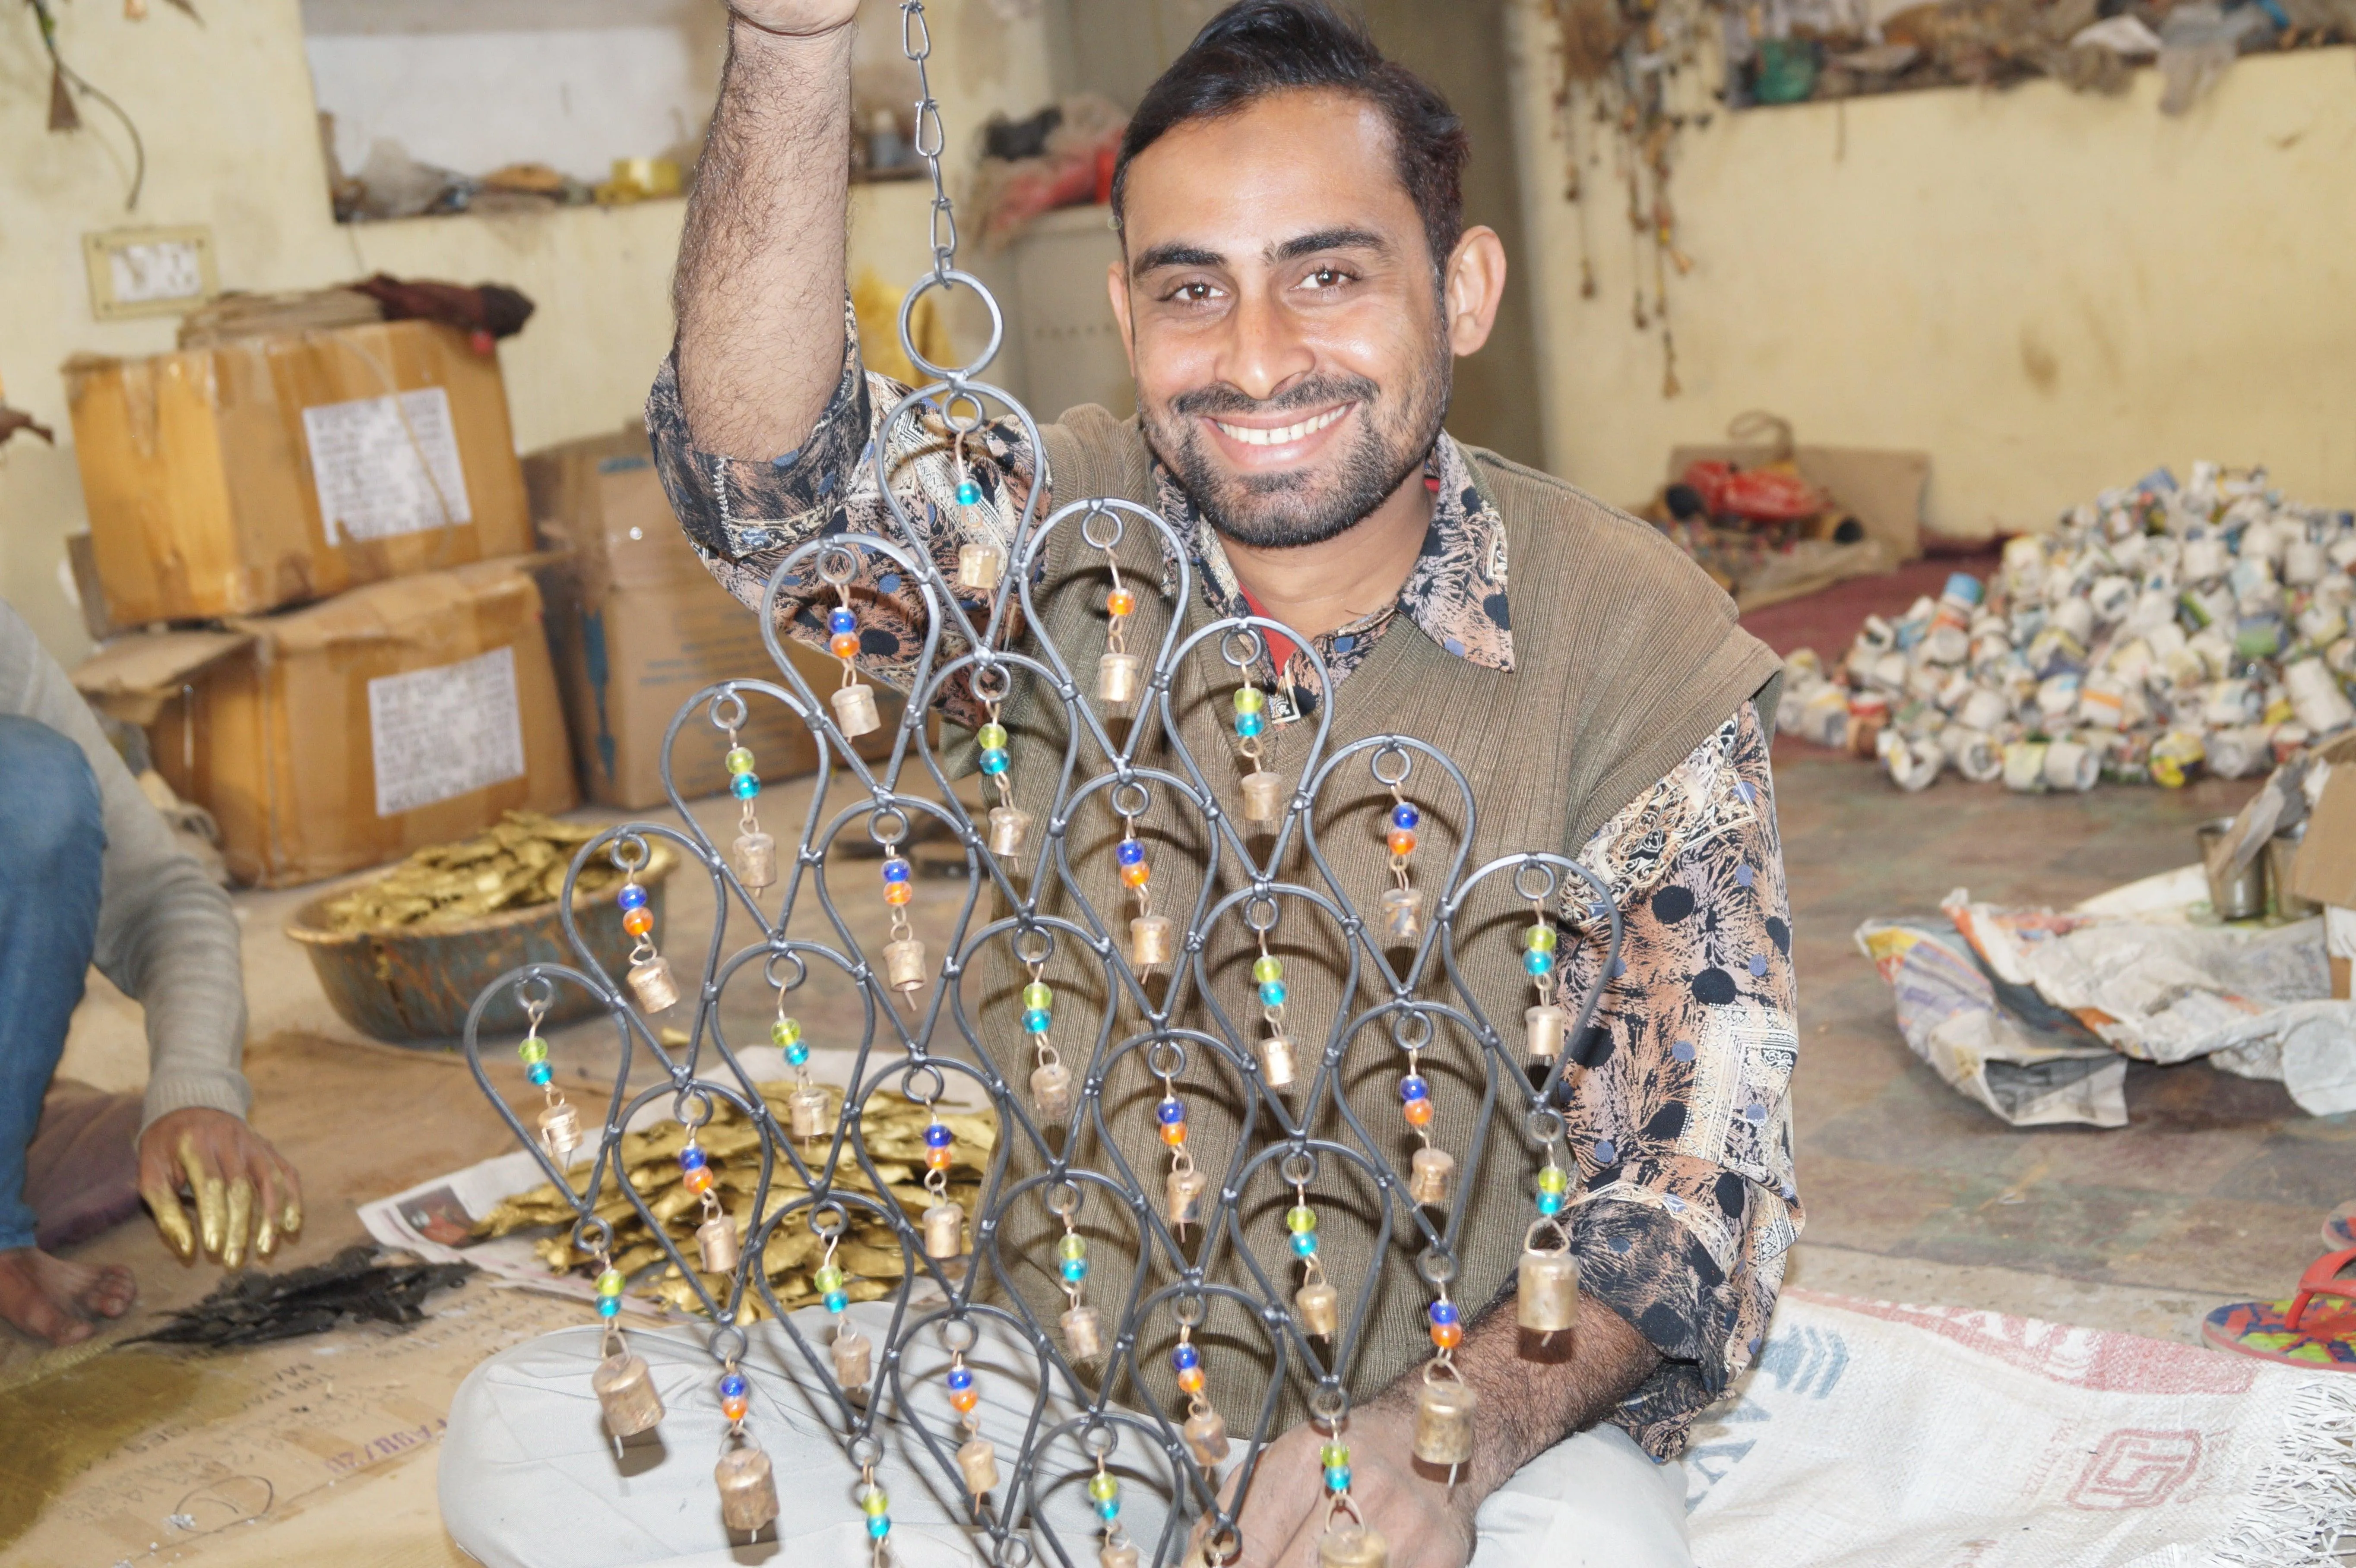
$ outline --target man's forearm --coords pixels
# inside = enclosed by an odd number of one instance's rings
[[[1572,1434],[1600,1422],[1649,1376],[1661,1359],[1654,1345],[1609,1307],[1582,1294],[1576,1328],[1550,1336],[1543,1344],[1519,1328],[1508,1293],[1473,1321],[1452,1357],[1454,1366],[1477,1396],[1472,1459],[1456,1480],[1469,1510],[1536,1456]],[[1376,1399],[1376,1406],[1412,1416],[1423,1381],[1424,1365],[1419,1362]]]
[[[841,368],[850,123],[850,26],[802,37],[768,31],[735,19],[722,91],[687,215],[675,284],[681,405],[698,446],[739,456],[770,456],[790,450],[809,431],[835,389]]]

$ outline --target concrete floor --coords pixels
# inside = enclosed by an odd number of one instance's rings
[[[1958,884],[1996,901],[2063,903],[2190,859],[2192,824],[2234,808],[2250,786],[2211,783],[2179,793],[2120,787],[2081,798],[2027,797],[1948,782],[1923,797],[1899,795],[1870,765],[1788,744],[1776,758],[1801,987],[1803,1055],[1794,1087],[1806,1228],[1791,1278],[1819,1290],[2008,1311],[2190,1340],[2203,1309],[2223,1299],[2281,1295],[2317,1250],[2320,1217],[2356,1188],[2356,1125],[2302,1116],[2280,1089],[2190,1067],[2130,1070],[2128,1128],[2011,1130],[1946,1088],[1902,1046],[1885,988],[1849,935],[1866,915],[1927,910]],[[284,1259],[313,1262],[359,1236],[353,1206],[511,1146],[455,1059],[364,1042],[332,1014],[283,921],[317,889],[241,894],[258,1124],[305,1169],[310,1224]],[[222,1562],[290,1562],[333,1540],[342,1561],[391,1568],[456,1561],[432,1524],[431,1467],[409,1458],[372,1467],[336,1502],[252,1536]],[[78,1018],[65,1072],[108,1087],[135,1087],[145,1072],[137,1008],[100,984]],[[168,1264],[144,1223],[89,1243],[81,1255],[134,1264],[144,1290],[128,1333],[211,1287],[211,1273]],[[822,1055],[857,1024],[853,998],[817,983],[794,1006]],[[611,1030],[599,1024],[560,1033],[553,1043],[568,1081],[611,1080]],[[723,1005],[732,1041],[764,1040],[773,996],[751,971]],[[712,914],[708,884],[675,881],[664,929],[696,932]],[[861,868],[838,883],[840,902],[865,939],[883,912]],[[0,1330],[0,1388],[60,1363]],[[809,786],[775,787],[763,802],[781,838],[801,821]],[[952,883],[920,887],[919,928],[947,922],[957,894]],[[506,1051],[487,1054],[498,1088],[523,1104],[526,1088]],[[733,802],[697,807],[716,836],[734,816]]]

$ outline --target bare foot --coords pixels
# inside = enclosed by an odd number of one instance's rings
[[[130,1271],[118,1265],[95,1266],[61,1260],[28,1246],[0,1253],[0,1320],[59,1347],[85,1340],[94,1330],[93,1317],[121,1317],[136,1299],[136,1286]]]

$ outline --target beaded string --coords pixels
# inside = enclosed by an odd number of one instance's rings
[[[1044,961],[1033,961],[1028,965],[1031,976],[1021,994],[1023,1029],[1030,1036],[1035,1055],[1032,1083],[1043,1114],[1060,1118],[1069,1107],[1068,1072],[1061,1067],[1059,1054],[1049,1038],[1053,1019],[1054,990],[1044,981]]]
[[[1269,1029],[1269,1038],[1260,1043],[1260,1057],[1263,1074],[1271,1087],[1281,1089],[1294,1082],[1298,1072],[1293,1043],[1285,1029],[1285,1009],[1288,993],[1284,984],[1282,961],[1269,951],[1267,929],[1255,930],[1259,954],[1250,969],[1264,1019]]]
[[[1420,811],[1402,795],[1399,781],[1388,784],[1394,803],[1387,812],[1386,839],[1396,885],[1383,893],[1381,902],[1385,917],[1387,942],[1392,945],[1408,945],[1421,940],[1423,894],[1412,885],[1408,861],[1417,845],[1417,830],[1420,821]]]
[[[1411,1047],[1408,1049],[1408,1067],[1398,1086],[1401,1100],[1401,1115],[1406,1123],[1420,1140],[1422,1149],[1433,1147],[1430,1128],[1435,1114],[1429,1081],[1419,1072],[1419,1049]]]
[[[1241,684],[1233,695],[1234,726],[1238,738],[1237,750],[1251,763],[1251,776],[1244,784],[1248,817],[1257,822],[1266,818],[1254,807],[1262,792],[1274,795],[1274,778],[1266,765],[1268,741],[1263,739],[1268,723],[1266,694],[1255,684],[1249,664],[1240,668]]]
[[[857,615],[852,606],[847,581],[836,584],[840,603],[828,613],[829,650],[841,663],[841,687],[846,689],[859,684],[853,661],[860,650]]]
[[[940,1119],[937,1102],[926,1104],[930,1119],[924,1131],[926,1173],[922,1182],[933,1200],[926,1214],[927,1255],[938,1260],[958,1256],[962,1250],[963,1211],[948,1198],[947,1171],[956,1159],[953,1130]]]
[[[1305,1181],[1296,1182],[1296,1203],[1287,1211],[1285,1220],[1292,1253],[1305,1264],[1303,1287],[1324,1282],[1319,1256],[1318,1216],[1307,1200]]]
[[[888,1494],[875,1479],[873,1462],[862,1466],[861,1481],[856,1499],[865,1517],[867,1532],[871,1540],[873,1568],[884,1568],[890,1561],[886,1541],[891,1529]]]
[[[1109,618],[1107,635],[1107,654],[1126,655],[1125,636],[1127,624],[1137,609],[1139,602],[1135,592],[1123,583],[1117,558],[1109,548],[1104,552],[1113,585],[1108,592],[1106,602]]]
[[[716,1221],[725,1222],[727,1218],[715,1191],[716,1179],[709,1164],[708,1153],[700,1145],[698,1125],[688,1125],[686,1141],[676,1157],[682,1172],[682,1187],[701,1200],[703,1225],[708,1226]]]
[[[887,960],[894,948],[915,952],[918,978],[914,986],[895,981],[894,987],[914,1008],[914,992],[922,986],[923,944],[915,938],[907,916],[907,908],[913,898],[913,867],[901,853],[896,837],[884,844],[884,857],[880,867],[884,899],[890,912],[890,932],[886,949]]]
[[[1057,1244],[1059,1273],[1067,1299],[1067,1312],[1081,1311],[1084,1283],[1089,1271],[1087,1239],[1076,1230],[1072,1214],[1066,1211],[1060,1215],[1065,1230]]]
[[[1178,1095],[1172,1072],[1162,1072],[1163,1094],[1155,1107],[1160,1137],[1173,1153],[1167,1186],[1172,1226],[1183,1240],[1185,1228],[1192,1219],[1194,1200],[1206,1184],[1186,1146],[1187,1120],[1185,1104]]]
[[[595,1308],[609,1333],[617,1328],[614,1321],[621,1311],[621,1297],[626,1282],[623,1274],[615,1265],[608,1249],[601,1247],[597,1254],[598,1270],[594,1284],[596,1298]]]
[[[978,1410],[980,1393],[973,1372],[964,1362],[962,1348],[952,1348],[950,1366],[946,1375],[951,1406],[958,1413],[965,1437],[957,1453],[957,1460],[978,1515],[986,1509],[988,1495],[997,1485],[999,1478],[993,1445],[982,1437]]]
[[[847,1328],[843,1316],[849,1305],[845,1273],[835,1259],[841,1233],[839,1229],[828,1234],[820,1264],[813,1273],[812,1285],[820,1294],[823,1306],[834,1322],[836,1339],[841,1338]]]
[[[1087,1484],[1087,1492],[1103,1528],[1103,1552],[1109,1556],[1127,1541],[1119,1522],[1121,1484],[1107,1468],[1104,1455],[1097,1456],[1097,1469]]]
[[[1436,1298],[1429,1308],[1430,1335],[1436,1352],[1424,1368],[1423,1376],[1427,1388],[1444,1380],[1462,1385],[1462,1377],[1453,1364],[1453,1351],[1462,1341],[1463,1328],[1458,1306],[1449,1298],[1445,1283],[1438,1285]],[[1452,1488],[1460,1463],[1452,1458],[1449,1464],[1448,1486]]]
[[[767,888],[775,880],[775,838],[762,831],[754,805],[762,786],[753,752],[741,743],[737,727],[728,726],[729,749],[724,759],[732,795],[741,803],[740,831],[734,847],[735,866],[740,880],[751,891]]]
[[[583,1141],[579,1115],[562,1093],[553,1086],[547,1043],[539,1031],[550,1002],[546,999],[528,999],[525,1004],[528,1018],[526,1033],[516,1048],[529,1081],[544,1091],[545,1103],[538,1122],[541,1142],[553,1162],[561,1168],[569,1166],[571,1154]]]
[[[1027,833],[1029,816],[1015,805],[1007,773],[1010,765],[1009,735],[1001,721],[1001,701],[994,699],[987,702],[988,720],[976,732],[980,770],[991,781],[997,793],[999,805],[990,810],[991,847],[995,853],[1009,857],[1021,854]]]
[[[813,1082],[808,1069],[811,1050],[803,1038],[803,1029],[798,1019],[786,1012],[786,992],[781,986],[778,992],[776,1014],[770,1027],[770,1040],[781,1051],[787,1063],[795,1070],[797,1087],[792,1093],[798,1096],[823,1093]]]
[[[1170,1353],[1178,1388],[1189,1398],[1189,1415],[1183,1433],[1195,1459],[1207,1469],[1226,1456],[1227,1445],[1225,1422],[1213,1406],[1206,1393],[1206,1378],[1201,1363],[1201,1353],[1191,1340],[1192,1324],[1181,1321],[1178,1342]]]
[[[1124,835],[1116,847],[1116,857],[1119,866],[1119,875],[1124,887],[1133,893],[1136,902],[1136,913],[1132,920],[1132,933],[1136,931],[1138,923],[1153,919],[1150,882],[1151,873],[1144,845],[1137,837],[1135,816],[1124,816]],[[1152,965],[1147,963],[1136,965],[1141,974]]]
[[[1542,1218],[1552,1219],[1561,1212],[1567,1202],[1569,1175],[1558,1157],[1558,1141],[1551,1135],[1547,1141],[1545,1164],[1537,1170],[1536,1207]]]
[[[643,1009],[659,1013],[678,1002],[678,990],[667,960],[659,954],[652,936],[654,923],[648,890],[637,880],[637,863],[625,866],[625,880],[616,892],[616,903],[622,911],[621,923],[625,933],[635,941],[629,955],[628,981]]]
[[[1537,1006],[1547,1006],[1553,1002],[1553,979],[1558,945],[1558,934],[1547,915],[1545,901],[1542,898],[1532,898],[1532,923],[1525,932],[1524,968],[1536,987]]]

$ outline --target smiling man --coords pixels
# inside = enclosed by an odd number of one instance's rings
[[[1348,1430],[1356,1502],[1402,1565],[1494,1561],[1685,1564],[1681,1450],[1690,1425],[1756,1353],[1799,1222],[1786,1095],[1794,1053],[1790,937],[1767,757],[1777,665],[1697,570],[1653,532],[1558,481],[1454,441],[1443,431],[1453,359],[1481,349],[1507,278],[1496,234],[1461,221],[1465,133],[1443,100],[1319,0],[1245,0],[1219,15],[1147,93],[1125,133],[1112,193],[1123,251],[1107,283],[1138,386],[1135,421],[1084,406],[1030,439],[1013,421],[991,422],[955,448],[943,431],[877,428],[905,389],[866,372],[843,323],[851,0],[736,0],[723,92],[691,204],[678,277],[680,341],[649,400],[649,429],[681,523],[717,576],[752,605],[785,553],[830,530],[897,534],[864,454],[883,438],[894,492],[951,579],[962,544],[1005,541],[1025,495],[1120,496],[1160,509],[1187,542],[1198,593],[1187,603],[1132,527],[1122,565],[1162,625],[1258,610],[1301,631],[1314,649],[1269,649],[1270,750],[1297,767],[1322,704],[1336,744],[1397,730],[1456,757],[1480,794],[1477,827],[1450,803],[1428,807],[1429,865],[1539,848],[1578,856],[1611,882],[1627,936],[1563,1099],[1574,1198],[1564,1219],[1584,1276],[1580,1328],[1550,1345],[1524,1341],[1509,1303],[1529,1213],[1529,1168],[1517,1149],[1469,1170],[1454,1293],[1470,1322],[1454,1360],[1482,1399],[1474,1457],[1453,1480],[1412,1460],[1408,1435],[1425,1358],[1427,1292],[1404,1249],[1384,1254],[1367,1206],[1340,1203],[1323,1220],[1327,1266],[1373,1293]],[[1297,1424],[1266,1454],[1240,1522],[1246,1563],[1312,1563],[1326,1521],[1315,1427]],[[1037,628],[1085,670],[1104,644],[1104,560],[1065,529],[1040,567]],[[905,685],[919,645],[923,602],[901,578],[871,565],[853,587],[866,669]],[[1482,1082],[1476,1051],[1454,1040],[1425,1051],[1443,1143],[1466,1147]],[[1062,759],[1061,714],[1007,703],[1016,787],[1042,800]],[[1151,1083],[1134,1057],[1105,1083],[1105,1117],[1136,1169],[1151,1169]],[[1286,956],[1295,1019],[1340,1017],[1346,999],[1339,960],[1309,945]],[[1195,755],[1222,755],[1223,672],[1184,670],[1173,695]],[[1389,875],[1379,838],[1320,831],[1336,874],[1373,893]],[[1490,1018],[1517,1017],[1529,991],[1508,953],[1466,965]],[[1584,895],[1557,912],[1583,934],[1558,983],[1572,1006],[1605,961]],[[1348,1072],[1341,1091],[1365,1126],[1396,1125],[1394,1072]],[[1184,909],[1205,848],[1171,839],[1153,863]],[[829,602],[812,584],[783,597],[788,633],[821,644]],[[1108,879],[1109,844],[1081,822],[1069,843],[1076,877]],[[986,716],[964,686],[941,699],[945,717],[970,730]],[[1190,1110],[1222,1158],[1235,1107]],[[1234,1407],[1258,1384],[1212,1366],[1212,1394]],[[1246,1197],[1238,1219],[1256,1247],[1283,1235]],[[1023,1291],[1059,1310],[1049,1276]],[[1210,781],[1232,814],[1236,780]]]

